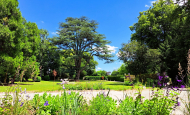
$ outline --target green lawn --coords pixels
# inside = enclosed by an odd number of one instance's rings
[[[43,81],[43,80],[40,82],[16,82],[14,83],[18,83],[22,90],[24,90],[26,87],[27,92],[43,92],[48,91],[46,92],[51,91],[60,91],[62,89],[61,85],[57,85],[57,83],[61,83],[61,81]],[[123,82],[106,81],[104,80],[92,81],[84,80],[80,80],[80,82],[69,82],[69,84],[67,85],[71,86],[75,84],[80,84],[84,85],[89,84],[89,85],[94,84],[98,84],[102,83],[106,89],[109,88],[111,89],[109,90],[127,90],[132,88],[132,86],[127,86],[123,85]],[[10,86],[0,86],[0,92],[5,92],[7,89],[8,88],[12,87]],[[151,87],[146,87],[149,88]]]

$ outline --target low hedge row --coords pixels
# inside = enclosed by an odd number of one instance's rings
[[[124,77],[114,77],[110,76],[112,77],[108,77],[108,81],[119,81],[124,82]]]
[[[100,76],[85,76],[84,80],[107,80],[107,76],[102,76],[104,77]]]

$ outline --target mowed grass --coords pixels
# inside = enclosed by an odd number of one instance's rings
[[[21,87],[22,91],[26,88],[27,92],[43,92],[58,91],[62,90],[62,88],[60,84],[59,85],[56,83],[61,83],[61,81],[43,81],[43,80],[40,82],[14,82],[20,85],[18,86]],[[73,86],[77,84],[85,85],[86,84],[97,84],[102,83],[105,89],[116,90],[128,90],[132,88],[132,86],[127,86],[123,84],[125,83],[121,82],[109,81],[104,80],[92,81],[84,80],[80,80],[80,82],[68,82],[70,83],[66,85],[73,85]],[[9,88],[14,86],[0,86],[0,92],[4,92]],[[148,89],[152,87],[148,87],[145,89],[149,88]]]

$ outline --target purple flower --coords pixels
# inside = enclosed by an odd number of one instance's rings
[[[154,83],[153,85],[153,89],[155,87]]]
[[[180,106],[180,102],[178,102],[177,105]]]
[[[19,98],[19,103],[21,101]]]
[[[103,92],[104,98],[106,96],[105,92]]]
[[[69,91],[69,96],[71,93],[71,91]]]
[[[26,93],[26,87],[25,89],[25,95]]]
[[[64,82],[63,80],[61,84],[65,84],[65,80]]]
[[[65,89],[64,85],[63,88],[64,89]]]
[[[158,82],[158,85],[161,86],[160,82]]]
[[[182,80],[177,80],[178,82],[182,82]]]
[[[39,110],[39,107],[38,108]]]
[[[163,77],[164,76],[159,76],[159,80],[161,81]]]
[[[44,106],[45,106],[49,105],[47,100],[44,104]]]
[[[20,108],[21,107],[22,107],[24,103],[25,102],[21,102]]]
[[[185,88],[185,85],[181,85],[181,88]]]
[[[27,94],[26,97],[30,98],[29,94],[28,96]]]

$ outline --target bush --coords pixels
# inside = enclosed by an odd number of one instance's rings
[[[32,79],[28,79],[28,81],[35,81]]]
[[[124,77],[123,76],[121,77],[108,77],[108,80],[115,81],[113,80],[118,81],[124,82]]]
[[[129,81],[125,81],[124,84],[128,86],[134,85],[133,84],[132,80],[131,82]]]
[[[40,82],[41,81],[41,77],[39,76],[37,76],[35,82]]]
[[[103,76],[85,76],[85,79],[83,80],[101,80],[101,77]]]
[[[43,80],[47,81],[51,80],[50,79],[49,75],[45,75],[43,79]]]
[[[16,77],[15,80],[15,82],[17,82],[21,81],[20,78],[21,77]],[[23,77],[22,82],[24,79]]]

